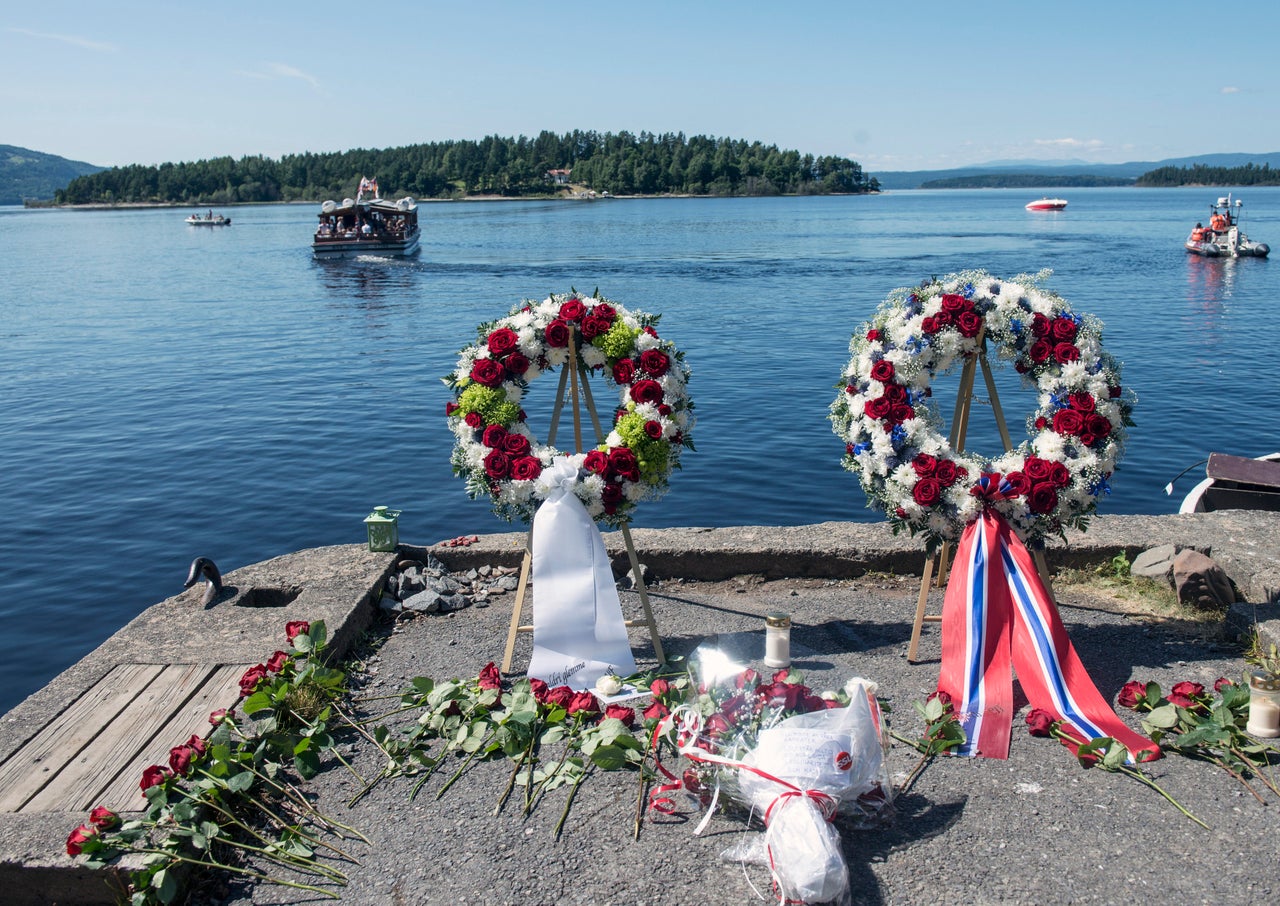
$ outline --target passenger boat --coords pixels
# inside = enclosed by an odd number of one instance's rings
[[[192,215],[187,218],[185,222],[190,225],[197,226],[227,226],[231,225],[231,218],[219,214],[215,215],[210,211],[203,217],[196,215]]]
[[[1210,215],[1208,228],[1197,223],[1184,244],[1187,252],[1207,257],[1266,257],[1269,253],[1269,246],[1264,243],[1250,240],[1245,234],[1239,221],[1242,201],[1238,199],[1232,200],[1231,194],[1218,198],[1216,204],[1210,206]]]
[[[1027,211],[1056,211],[1064,209],[1068,203],[1066,200],[1058,198],[1050,198],[1046,197],[1040,200],[1030,202],[1025,206]]]
[[[362,179],[356,199],[346,198],[339,204],[331,200],[323,203],[313,241],[313,255],[318,258],[351,257],[361,255],[402,257],[418,252],[420,239],[416,202],[411,196],[394,201],[377,198],[376,181]],[[362,195],[367,187],[375,193],[372,199],[365,200]]]
[[[1229,509],[1280,511],[1280,452],[1253,459],[1214,452],[1206,462],[1206,478],[1191,489],[1183,500],[1179,509],[1180,513],[1206,512]]]

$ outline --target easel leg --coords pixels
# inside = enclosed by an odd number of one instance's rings
[[[926,561],[924,568],[907,658],[909,663],[915,663],[917,659],[920,637],[926,614],[926,606],[930,584],[933,574],[934,558],[930,557]]]
[[[527,546],[522,560],[517,591],[513,607],[513,611],[501,670],[502,674],[510,674],[512,665],[515,645],[525,600],[531,568],[531,553]]]
[[[623,524],[621,529],[635,582],[637,592],[640,598],[645,618],[645,623],[648,627],[654,651],[658,664],[665,664],[666,660],[664,650],[657,629],[657,625],[649,601],[637,554],[631,536],[628,525]]]

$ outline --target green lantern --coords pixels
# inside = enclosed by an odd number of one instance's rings
[[[398,542],[398,517],[402,511],[392,510],[385,506],[376,506],[374,512],[363,520],[367,526],[369,550],[377,552],[392,552],[396,550]]]

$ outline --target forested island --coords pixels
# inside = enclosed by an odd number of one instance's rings
[[[677,134],[571,132],[560,135],[545,130],[535,138],[490,136],[478,141],[465,140],[425,143],[390,149],[287,155],[277,160],[261,156],[117,167],[77,178],[55,194],[55,204],[96,204],[165,203],[211,205],[307,200],[354,196],[361,175],[376,179],[383,197],[460,198],[471,196],[531,197],[584,191],[617,195],[752,195],[862,193],[878,191],[876,179],[866,177],[857,161],[835,156],[815,156],[746,140]]]
[[[1239,167],[1216,167],[1199,164],[1180,167],[1166,166],[1147,172],[1138,178],[1135,184],[1144,187],[1169,187],[1189,185],[1220,186],[1267,186],[1280,185],[1280,169],[1273,170],[1267,162],[1259,166],[1250,163]]]
[[[952,177],[926,181],[920,185],[920,189],[993,188],[1064,188],[1134,186],[1134,179],[1089,175],[1069,175],[1022,173],[999,173]]]

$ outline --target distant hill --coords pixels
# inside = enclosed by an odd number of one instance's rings
[[[0,205],[22,204],[26,199],[41,200],[52,200],[56,191],[62,189],[76,177],[99,172],[105,168],[83,162],[69,160],[58,156],[9,145],[0,145]]]
[[[1220,153],[1154,161],[1139,161],[1117,164],[1095,164],[1082,161],[996,161],[981,165],[943,170],[877,172],[868,174],[879,182],[881,189],[902,189],[923,188],[924,184],[978,177],[1004,177],[1018,180],[1007,184],[1021,188],[1049,188],[1083,184],[1063,182],[1063,177],[1093,177],[1134,181],[1150,171],[1168,167],[1178,168],[1198,165],[1227,168],[1241,167],[1250,163],[1260,166],[1268,164],[1273,168],[1280,167],[1280,152],[1264,153]],[[1042,180],[1034,184],[1025,180],[1028,176]]]

